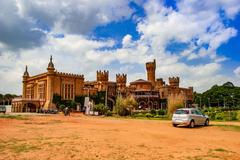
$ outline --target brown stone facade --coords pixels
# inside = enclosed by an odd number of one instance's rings
[[[50,57],[50,61],[47,68],[47,72],[34,76],[30,76],[28,72],[27,66],[23,75],[22,97],[14,99],[12,105],[12,110],[15,112],[35,112],[41,109],[54,109],[55,105],[52,103],[53,95],[56,94],[60,95],[63,100],[74,100],[76,96],[80,96],[84,95],[87,96],[96,94],[101,91],[106,93],[107,103],[111,108],[115,105],[116,97],[119,96],[128,96],[130,95],[134,97],[138,103],[139,109],[166,108],[168,103],[180,102],[186,105],[190,104],[193,98],[193,87],[185,88],[179,87],[180,79],[179,77],[169,77],[169,85],[161,78],[155,79],[156,61],[146,63],[147,76],[147,80],[141,79],[131,82],[127,85],[127,74],[116,74],[116,78],[115,81],[109,81],[109,71],[96,71],[96,81],[85,81],[83,74],[76,74],[57,72],[52,61],[52,57]]]

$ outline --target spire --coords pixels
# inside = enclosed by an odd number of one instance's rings
[[[29,75],[28,70],[28,66],[26,65],[25,71],[23,76],[27,76],[28,78]]]
[[[53,69],[54,71],[54,68],[55,70],[54,65],[52,61],[52,54],[50,57],[50,61],[48,65],[48,69]]]

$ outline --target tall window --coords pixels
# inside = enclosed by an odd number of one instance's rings
[[[38,84],[38,93],[39,99],[45,99],[45,83],[42,83]]]
[[[73,84],[69,84],[66,83],[62,84],[62,95],[63,99],[68,100],[73,100],[74,98],[74,85]]]
[[[26,98],[29,99],[33,99],[34,97],[34,89],[32,85],[28,86],[27,87],[26,94]]]

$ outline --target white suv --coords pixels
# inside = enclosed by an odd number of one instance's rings
[[[190,128],[194,128],[195,125],[203,125],[208,126],[209,124],[209,117],[206,115],[205,115],[197,109],[195,108],[180,108],[182,109],[177,109],[173,115],[172,119],[172,123],[174,127],[177,127],[178,125],[189,126]]]

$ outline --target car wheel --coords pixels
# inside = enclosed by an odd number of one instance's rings
[[[177,124],[171,124],[175,127],[177,127]]]
[[[192,119],[189,125],[189,128],[194,128],[195,126],[195,124],[193,120]]]
[[[209,119],[206,119],[205,124],[205,126],[209,126]]]

